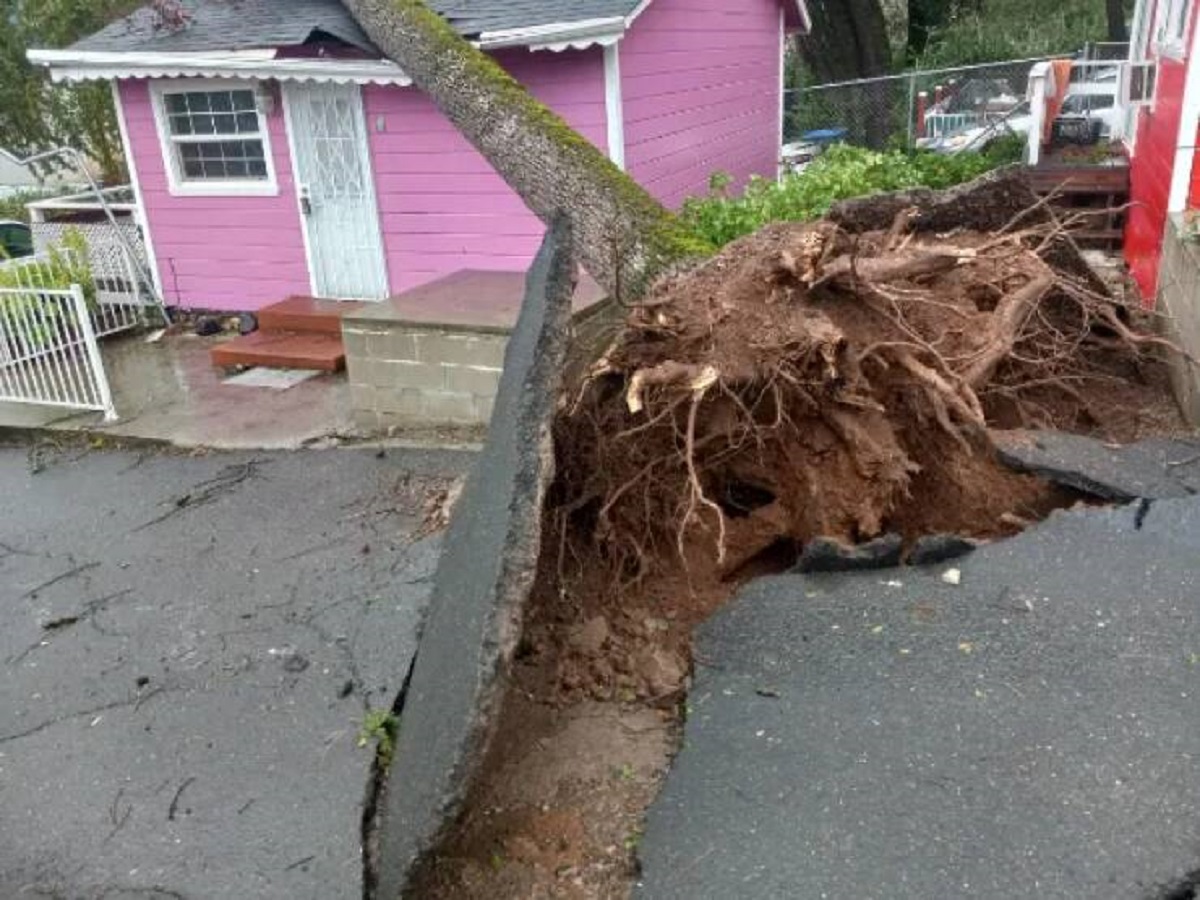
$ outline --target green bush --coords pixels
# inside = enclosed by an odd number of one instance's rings
[[[1004,139],[983,152],[965,152],[953,155],[897,150],[878,152],[842,144],[831,148],[800,173],[786,176],[778,181],[755,177],[741,196],[728,196],[729,177],[722,174],[713,176],[710,196],[686,200],[682,215],[685,221],[699,236],[720,247],[737,238],[755,232],[768,223],[778,221],[806,221],[821,217],[839,200],[879,193],[921,187],[940,189],[962,183],[1020,157],[1021,140]]]
[[[29,261],[17,260],[6,266],[0,266],[0,289],[38,287],[54,290],[69,288],[73,284],[80,285],[89,309],[96,309],[96,284],[89,267],[86,241],[79,230],[71,229],[65,233],[59,246],[50,248],[44,257]],[[0,318],[21,331],[26,345],[40,348],[51,342],[53,331],[57,329],[71,330],[74,326],[74,313],[56,306],[46,308],[26,293],[0,294]]]

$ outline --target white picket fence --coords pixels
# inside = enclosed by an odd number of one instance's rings
[[[107,421],[117,417],[99,346],[99,339],[136,328],[144,323],[147,303],[138,289],[138,283],[127,261],[123,271],[108,271],[97,277],[86,260],[64,247],[37,256],[0,263],[0,401],[103,412]]]

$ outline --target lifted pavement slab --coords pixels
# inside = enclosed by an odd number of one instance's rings
[[[576,269],[568,225],[560,220],[549,231],[528,276],[521,312],[507,349],[488,439],[457,505],[434,582],[429,614],[407,688],[398,703],[400,718],[393,761],[381,799],[378,832],[378,897],[394,900],[402,894],[415,865],[457,813],[487,747],[503,695],[507,668],[520,633],[525,603],[534,579],[540,546],[543,499],[554,473],[552,424],[567,360]]]
[[[1200,867],[1200,618],[1200,500],[1170,500],[1134,507],[1061,513],[1015,539],[985,546],[950,566],[837,576],[783,576],[756,581],[698,631],[696,676],[682,750],[650,817],[640,852],[645,870],[636,894],[648,898],[855,898],[896,900],[956,897],[1128,900],[1193,896],[1176,890]],[[941,578],[952,567],[961,572],[960,587]]]
[[[474,459],[467,454],[342,451],[185,456],[145,452],[90,452],[81,443],[56,450],[28,446],[0,451],[0,897],[48,896],[70,900],[122,897],[357,900],[362,896],[361,823],[373,752],[357,745],[366,709],[388,705],[395,693],[397,661],[411,657],[440,542],[438,537],[416,538],[423,512],[420,485],[460,476]]]
[[[1154,499],[1183,498],[1200,492],[1200,441],[1155,438],[1127,445],[1108,444],[1085,436],[1049,430],[993,431],[999,459],[1006,465],[1018,471],[1035,474],[1057,484],[1115,502],[1128,502],[1138,498]]]

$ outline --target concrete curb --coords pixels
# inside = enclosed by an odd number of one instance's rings
[[[555,472],[551,428],[570,345],[571,306],[576,269],[569,225],[560,220],[550,230],[529,273],[522,310],[508,347],[488,439],[460,500],[438,566],[427,619],[400,716],[393,763],[379,805],[376,897],[392,899],[402,895],[415,865],[459,811],[467,789],[483,758],[503,695],[506,669],[519,637],[524,607],[534,580],[539,549],[543,498]]]

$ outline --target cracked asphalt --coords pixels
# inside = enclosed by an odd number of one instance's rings
[[[365,711],[390,704],[411,659],[439,548],[439,535],[421,536],[424,499],[470,468],[473,456],[439,451],[326,451],[192,456],[69,448],[47,453],[0,447],[0,879],[0,897],[116,898],[359,898],[362,892],[361,817],[373,753],[357,745]]]
[[[1200,877],[1200,619],[1200,497],[1059,512],[1018,537],[989,544],[952,563],[840,575],[784,575],[755,581],[697,631],[696,671],[681,751],[650,814],[638,851],[644,869],[635,897],[902,900],[981,898],[988,900],[1195,900]]]

